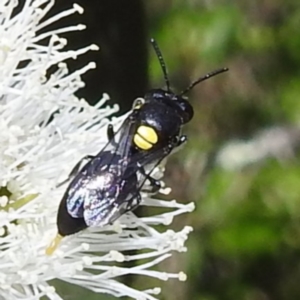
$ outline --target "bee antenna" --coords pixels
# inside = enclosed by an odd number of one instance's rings
[[[229,70],[228,68],[220,68],[222,69],[218,69],[206,74],[193,82],[183,91],[178,95],[181,96],[185,94],[189,91],[195,86],[199,83],[208,79],[221,73],[225,72]]]
[[[151,38],[150,41],[155,51],[156,55],[158,59],[163,72],[164,76],[165,83],[167,87],[167,90],[169,93],[170,89],[170,84],[168,76],[168,74],[165,62],[163,58],[162,54],[156,41],[154,40],[156,39]]]

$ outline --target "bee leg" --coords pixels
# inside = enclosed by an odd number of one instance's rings
[[[117,144],[115,138],[115,134],[114,129],[112,124],[109,124],[107,127],[107,135],[109,142],[111,142],[114,147],[117,147]]]
[[[111,124],[110,123],[107,127],[107,136],[109,141],[113,140],[114,138],[115,133],[114,132],[113,125]]]
[[[150,182],[150,187],[142,187],[142,190],[148,193],[155,194],[160,190],[161,186],[161,185],[160,181],[155,179],[145,172],[145,169],[142,167],[141,166],[139,170],[143,176]],[[165,147],[164,151],[164,155],[166,156],[170,154],[174,149],[179,147],[187,141],[187,136],[185,135],[181,135],[183,136],[177,136],[171,141],[169,143],[167,147]]]
[[[183,136],[177,136],[172,140],[170,141],[168,145],[165,149],[165,155],[169,155],[173,150],[179,147],[184,144],[187,140],[187,136],[185,135],[181,135]]]
[[[180,136],[178,140],[178,144],[177,147],[183,144],[187,141],[187,136],[185,135],[181,135],[183,136]]]
[[[140,171],[143,176],[150,182],[150,187],[146,188],[143,187],[142,189],[146,192],[155,194],[156,193],[160,190],[161,186],[161,185],[160,181],[155,179],[145,172],[144,168],[141,168]]]
[[[148,194],[150,194],[154,195],[159,192],[159,191],[161,187],[160,183],[159,182],[159,181],[156,182],[159,184],[154,183],[156,184],[150,184],[150,186],[144,187],[146,186],[142,187],[142,191]]]
[[[94,158],[96,156],[91,155],[87,155],[83,157],[74,167],[68,176],[67,179],[57,185],[56,187],[60,187],[61,186],[67,182],[78,173],[79,170],[83,161],[86,160],[90,160]]]
[[[187,136],[185,135],[181,135],[183,136],[177,136],[173,142],[171,143],[173,148],[176,148],[180,146],[186,142],[187,140]]]
[[[148,176],[147,180],[148,179],[150,183],[150,190],[149,188],[147,192],[150,193],[156,194],[160,189],[161,188],[161,184],[159,180],[157,180],[152,177]],[[145,189],[144,191],[146,191]]]
[[[140,194],[138,192],[138,194],[134,196],[134,197],[129,200],[128,199],[128,204],[126,208],[125,213],[131,211],[135,210],[140,204],[140,203],[142,199]]]

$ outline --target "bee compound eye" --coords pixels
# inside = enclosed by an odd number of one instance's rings
[[[145,103],[145,99],[143,98],[138,98],[134,100],[132,108],[135,109],[140,109],[143,105]]]
[[[179,100],[179,104],[181,111],[181,115],[183,119],[183,123],[187,123],[193,118],[194,112],[193,108],[191,104],[185,100],[181,100],[180,102]]]

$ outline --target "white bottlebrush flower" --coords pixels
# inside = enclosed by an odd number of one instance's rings
[[[142,205],[163,207],[170,210],[159,215],[138,218],[132,213],[123,216],[114,225],[103,228],[90,228],[76,235],[64,238],[52,256],[45,255],[45,250],[56,233],[56,215],[58,206],[66,186],[56,188],[57,184],[65,179],[76,162],[85,155],[97,153],[106,142],[106,133],[107,117],[116,112],[117,107],[103,107],[108,99],[107,95],[94,107],[89,106],[85,100],[76,98],[74,92],[83,85],[80,76],[89,69],[96,67],[93,63],[69,75],[64,59],[75,58],[86,51],[98,49],[95,45],[74,51],[64,51],[65,39],[59,38],[59,33],[83,29],[83,25],[64,28],[37,35],[39,30],[56,21],[73,13],[83,11],[78,5],[47,20],[43,18],[55,2],[50,0],[26,0],[20,13],[14,16],[13,11],[18,2],[13,0],[1,0],[0,5],[0,179],[0,299],[39,299],[44,296],[50,299],[62,299],[48,282],[53,279],[57,279],[85,287],[98,293],[109,293],[116,296],[127,296],[137,299],[156,299],[152,295],[159,292],[158,288],[141,291],[136,290],[118,282],[117,278],[122,275],[131,274],[154,277],[164,280],[171,278],[185,279],[184,273],[172,274],[155,271],[151,268],[171,255],[171,251],[185,251],[184,243],[191,228],[186,226],[179,233],[171,230],[160,232],[155,226],[159,224],[168,225],[176,215],[193,210],[193,204],[184,205],[176,202],[151,199],[144,195]],[[122,261],[141,261],[133,267],[122,267]],[[127,250],[143,250],[134,255],[128,254]],[[56,65],[56,71],[49,75],[49,68]],[[116,124],[121,121],[115,118]]]

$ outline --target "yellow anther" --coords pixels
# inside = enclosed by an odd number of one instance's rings
[[[58,246],[61,241],[63,237],[61,235],[57,234],[56,236],[50,244],[46,249],[46,255],[51,256],[54,252]]]

